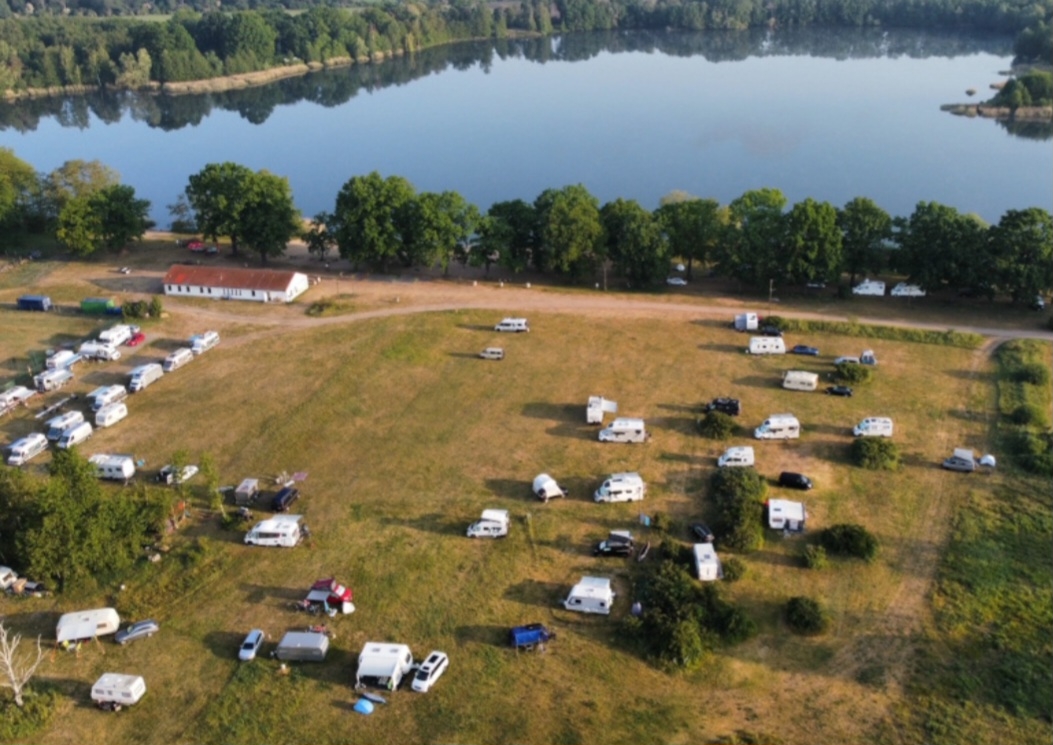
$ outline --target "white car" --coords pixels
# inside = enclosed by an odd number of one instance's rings
[[[503,348],[495,347],[489,347],[482,350],[479,354],[480,358],[488,360],[504,360],[504,352]]]
[[[193,465],[187,465],[183,467],[181,474],[177,476],[172,465],[165,465],[159,472],[156,478],[158,482],[170,485],[175,484],[181,484],[187,481],[197,474],[199,470],[197,466]]]
[[[418,669],[412,681],[412,690],[418,692],[427,692],[447,669],[449,660],[447,655],[440,651],[432,651]]]
[[[668,285],[675,286],[685,286],[689,283],[683,278],[679,277],[669,277],[666,281]]]
[[[917,285],[912,285],[901,282],[894,286],[891,291],[891,296],[902,297],[925,297],[927,292]]]
[[[885,283],[881,281],[866,279],[852,289],[853,294],[862,295],[883,296],[885,292]]]
[[[251,661],[255,658],[264,640],[265,636],[264,631],[257,629],[253,629],[247,636],[240,647],[238,656],[240,661]]]

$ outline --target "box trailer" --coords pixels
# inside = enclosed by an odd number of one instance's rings
[[[70,411],[54,417],[46,422],[47,431],[46,436],[48,440],[55,441],[59,439],[63,433],[72,427],[85,421],[84,415],[79,411]]]
[[[57,622],[56,631],[56,639],[59,644],[91,639],[116,633],[120,626],[120,618],[116,610],[112,608],[97,609],[73,612],[62,615]]]
[[[605,578],[585,576],[577,584],[573,586],[568,595],[562,602],[564,608],[571,611],[609,615],[615,595],[612,589],[610,578]]]
[[[329,638],[325,633],[305,631],[301,632],[294,631],[285,633],[275,651],[275,657],[280,660],[287,661],[311,661],[320,662],[325,660],[329,647]]]
[[[509,635],[510,645],[517,650],[526,649],[543,648],[545,643],[556,638],[556,633],[550,630],[541,623],[533,623],[511,628]]]
[[[73,380],[73,373],[69,370],[64,368],[60,369],[47,370],[34,376],[34,384],[38,392],[44,393],[56,390],[64,386]]]
[[[696,575],[699,580],[705,582],[718,580],[723,578],[723,571],[721,563],[712,543],[703,543],[701,544],[694,544],[692,550]]]
[[[143,676],[112,673],[105,673],[96,681],[91,690],[91,699],[98,707],[114,710],[126,705],[134,705],[146,694],[146,685]]]
[[[782,387],[789,390],[808,391],[814,391],[818,389],[819,375],[816,373],[803,371],[791,370],[784,373]]]
[[[302,523],[303,515],[295,515],[285,514],[278,515],[258,523],[245,534],[244,542],[248,545],[283,547],[294,547],[299,544],[307,532],[307,527]]]
[[[601,430],[598,435],[599,442],[618,442],[639,443],[646,442],[650,436],[646,429],[644,419],[632,418],[617,418],[611,422],[609,426]]]
[[[757,313],[744,313],[735,315],[733,325],[736,330],[740,332],[753,331],[759,329],[759,318]]]
[[[134,459],[130,456],[107,454],[96,454],[89,457],[89,461],[95,468],[97,477],[102,479],[126,481],[135,475],[136,469]]]
[[[129,374],[129,383],[128,388],[130,392],[139,392],[158,380],[163,376],[164,372],[161,364],[155,363],[149,363],[132,369]]]
[[[112,298],[92,297],[81,299],[80,306],[81,313],[97,315],[111,314],[113,310],[117,307],[115,302]]]
[[[359,656],[355,681],[357,689],[367,686],[384,688],[391,691],[397,689],[404,676],[411,672],[413,665],[413,659],[411,651],[407,645],[387,642],[366,642]]]
[[[616,414],[618,410],[618,405],[615,401],[608,400],[600,396],[590,396],[587,402],[586,421],[590,424],[602,424],[605,413],[612,413]]]
[[[36,311],[48,311],[52,309],[53,305],[49,296],[43,295],[22,295],[17,300],[17,307],[19,310]]]
[[[245,478],[234,491],[234,499],[235,505],[242,506],[252,505],[258,497],[260,492],[258,479],[252,478]]]
[[[758,427],[754,431],[754,438],[759,439],[796,439],[800,437],[800,422],[793,414],[776,414],[769,417]]]

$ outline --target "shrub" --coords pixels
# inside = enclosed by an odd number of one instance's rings
[[[122,314],[125,319],[136,320],[148,317],[149,311],[148,303],[146,301],[139,300],[135,301],[127,301],[122,304]]]
[[[810,598],[798,596],[790,599],[787,603],[785,609],[785,619],[790,628],[797,633],[805,635],[816,635],[824,632],[829,627],[829,618],[826,612],[818,602]]]
[[[809,569],[818,570],[824,569],[829,565],[825,548],[821,545],[807,544],[804,549],[801,556],[804,566]]]
[[[159,295],[154,295],[150,301],[149,306],[149,314],[151,318],[160,318],[163,313],[163,305]]]
[[[666,513],[657,512],[652,516],[651,527],[656,530],[665,533],[670,533],[671,519]]]
[[[702,418],[697,421],[699,433],[703,436],[716,440],[726,440],[731,438],[734,434],[736,430],[736,425],[733,417],[722,412],[716,411],[710,411]]]
[[[900,462],[900,455],[898,447],[891,439],[879,437],[859,437],[852,442],[850,453],[852,462],[862,468],[870,470],[883,470],[894,471],[898,469]]]
[[[711,478],[712,493],[718,507],[717,531],[722,537],[722,545],[735,550],[746,552],[757,550],[763,545],[763,500],[767,497],[768,484],[753,468],[726,468],[715,471]]]
[[[1037,362],[1021,364],[1013,373],[1013,379],[1020,382],[1038,386],[1045,386],[1050,384],[1050,372],[1048,368],[1042,364]]]
[[[1044,426],[1046,418],[1045,413],[1037,406],[1033,404],[1023,404],[1015,409],[1010,416],[1011,421],[1015,424],[1026,426]]]
[[[844,382],[854,384],[862,384],[870,381],[873,374],[873,370],[872,366],[855,363],[844,362],[836,365],[834,374],[837,379]]]
[[[56,690],[46,684],[31,683],[23,692],[24,698],[24,706],[20,708],[15,705],[13,699],[0,703],[0,742],[8,742],[16,740],[25,740],[40,732],[46,727],[58,708],[59,697]]]
[[[688,571],[692,570],[694,566],[694,555],[691,547],[674,540],[664,540],[660,545],[660,555],[665,559],[683,568]]]
[[[981,334],[957,332],[952,330],[942,331],[861,324],[856,321],[827,321],[780,318],[780,328],[785,332],[800,332],[805,333],[824,332],[846,336],[892,340],[960,347],[970,349],[978,349],[984,342],[984,338]],[[838,296],[844,299],[852,297],[844,286],[838,289]]]
[[[1053,434],[1047,433],[1040,434],[1026,430],[1019,430],[1006,440],[1013,458],[1020,467],[1031,473],[1042,476],[1053,476]]]
[[[862,526],[855,524],[838,524],[825,529],[820,533],[818,538],[820,545],[830,553],[858,558],[868,561],[873,560],[878,550],[878,542],[875,536],[868,531]]]
[[[787,325],[786,320],[779,316],[766,316],[763,320],[764,326],[770,326],[785,331]]]
[[[739,559],[733,557],[723,562],[723,569],[724,575],[723,579],[728,582],[736,582],[744,576],[747,570],[746,565]]]

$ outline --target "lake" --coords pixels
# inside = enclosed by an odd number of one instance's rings
[[[856,196],[868,196],[894,215],[909,216],[917,202],[933,200],[996,222],[1007,209],[1053,206],[1053,129],[1046,123],[1013,129],[1000,122],[962,118],[938,110],[943,103],[968,101],[968,87],[984,99],[1011,62],[1011,39],[879,30],[810,30],[787,32],[612,32],[510,42],[459,44],[388,62],[326,71],[250,90],[180,97],[110,93],[0,105],[0,143],[44,173],[71,159],[101,160],[152,203],[152,217],[163,227],[170,222],[167,208],[185,188],[188,177],[210,162],[232,161],[289,177],[298,206],[307,216],[331,207],[347,178],[373,171],[406,177],[421,191],[456,190],[485,210],[492,202],[518,198],[532,202],[544,189],[582,182],[601,201],[630,197],[653,209],[668,191],[680,190],[726,203],[752,188],[780,188],[792,203],[810,196],[840,206]]]

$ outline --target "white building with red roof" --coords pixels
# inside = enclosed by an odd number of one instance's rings
[[[166,295],[220,299],[232,299],[263,302],[290,302],[309,288],[309,280],[306,274],[290,271],[181,265],[173,265],[166,274],[164,280],[164,291]]]

